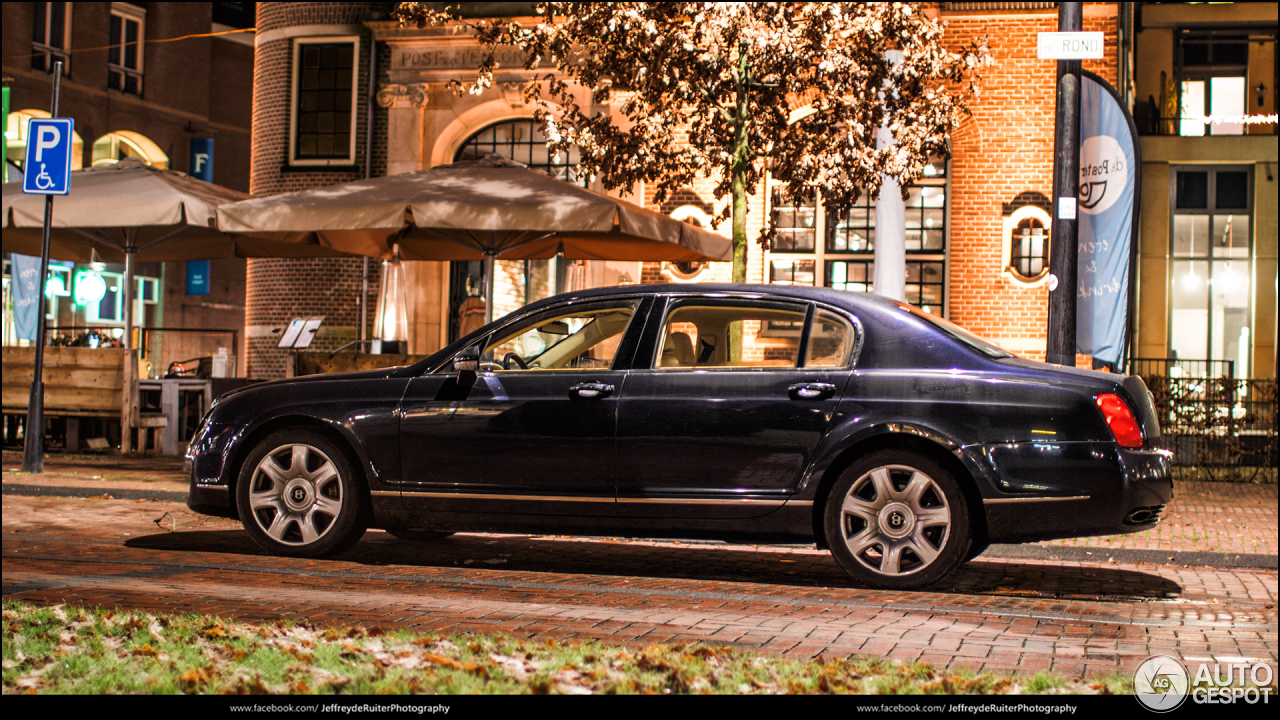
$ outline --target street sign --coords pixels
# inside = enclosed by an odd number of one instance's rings
[[[1104,34],[1100,32],[1043,32],[1038,34],[1038,43],[1037,47],[1039,59],[1069,60],[1104,59]]]
[[[71,161],[74,120],[69,118],[30,119],[25,161],[23,192],[29,194],[60,195],[68,194],[70,187]]]

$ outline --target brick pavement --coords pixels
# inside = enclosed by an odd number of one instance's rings
[[[4,496],[4,596],[42,603],[65,602],[232,615],[254,622],[293,617],[319,623],[353,623],[444,631],[501,632],[530,637],[601,638],[625,644],[694,639],[799,656],[867,655],[928,661],[940,666],[1032,672],[1043,668],[1076,675],[1131,669],[1151,654],[1169,653],[1189,661],[1277,662],[1276,571],[1265,570],[979,558],[930,592],[887,592],[854,587],[826,552],[800,546],[753,546],[538,536],[461,534],[438,543],[408,543],[373,530],[351,551],[333,560],[307,561],[265,556],[234,522],[194,515],[175,502]],[[5,482],[167,489],[181,478],[180,468],[132,459],[116,462],[49,462],[44,477],[13,475],[7,452]],[[1180,486],[1178,498],[1204,497],[1202,505],[1187,502],[1184,517],[1226,516],[1252,523],[1257,505],[1269,502],[1274,553],[1275,486],[1240,486],[1193,493]],[[1212,548],[1208,535],[1192,547]],[[1266,517],[1249,527],[1265,528]]]

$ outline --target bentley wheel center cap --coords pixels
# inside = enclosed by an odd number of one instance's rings
[[[879,521],[881,532],[892,538],[902,538],[911,534],[915,524],[915,518],[910,509],[904,504],[895,502],[887,505],[882,509],[879,515]]]
[[[289,483],[286,487],[284,493],[284,498],[287,505],[291,510],[304,510],[314,503],[314,492],[311,484],[300,478]]]

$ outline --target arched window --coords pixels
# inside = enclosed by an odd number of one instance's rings
[[[154,142],[145,136],[131,131],[116,131],[103,136],[94,142],[92,150],[92,166],[112,164],[129,157],[137,158],[146,164],[163,169],[169,168],[169,158]]]
[[[1006,270],[1014,279],[1022,283],[1037,283],[1046,277],[1049,268],[1050,232],[1051,217],[1043,208],[1035,205],[1023,205],[1005,219],[1006,232],[1005,247],[1007,261]]]
[[[15,170],[20,172],[25,159],[29,121],[33,118],[41,119],[50,117],[50,112],[34,109],[25,109],[12,112],[8,115],[6,123],[6,161],[9,171],[7,181],[12,182],[21,179],[20,175],[15,178]],[[72,160],[71,165],[73,170],[83,168],[83,140],[78,134],[73,132]]]
[[[579,162],[579,153],[576,147],[557,158],[553,158],[546,145],[547,139],[539,122],[533,119],[516,119],[500,122],[486,127],[474,134],[458,148],[454,160],[459,161],[479,158],[489,154],[496,154],[546,172],[554,177],[571,182],[580,183],[586,179],[579,177],[576,168]]]
[[[579,156],[577,148],[553,158],[546,145],[546,137],[539,122],[531,118],[520,118],[492,124],[471,135],[458,149],[454,157],[454,162],[481,158],[490,154],[496,154],[570,182],[586,184],[577,171]],[[499,317],[528,303],[561,292],[580,288],[583,281],[584,269],[581,261],[566,261],[562,256],[552,260],[500,261],[495,262],[495,305],[493,317]],[[483,281],[483,263],[476,261],[455,261],[450,263],[450,292],[449,341],[457,339],[470,327],[466,318],[477,312],[483,317],[484,304],[480,298]]]

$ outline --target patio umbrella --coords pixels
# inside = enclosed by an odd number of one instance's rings
[[[401,260],[485,260],[486,320],[492,320],[494,259],[545,259],[562,252],[567,259],[688,262],[731,259],[731,243],[729,239],[640,206],[557,179],[499,156],[491,155],[483,159],[267,197],[221,206],[218,210],[219,228],[273,240],[306,243],[387,259],[397,243]]]
[[[133,321],[131,295],[134,262],[209,259],[228,257],[327,257],[348,255],[327,247],[226,234],[216,228],[216,210],[220,205],[248,199],[250,195],[195,179],[176,171],[154,168],[131,158],[118,163],[81,170],[72,173],[70,193],[55,200],[50,242],[50,258],[88,263],[95,258],[104,262],[125,262],[126,345],[131,343]],[[21,181],[3,185],[3,251],[37,256],[41,255],[44,196],[23,194]]]

